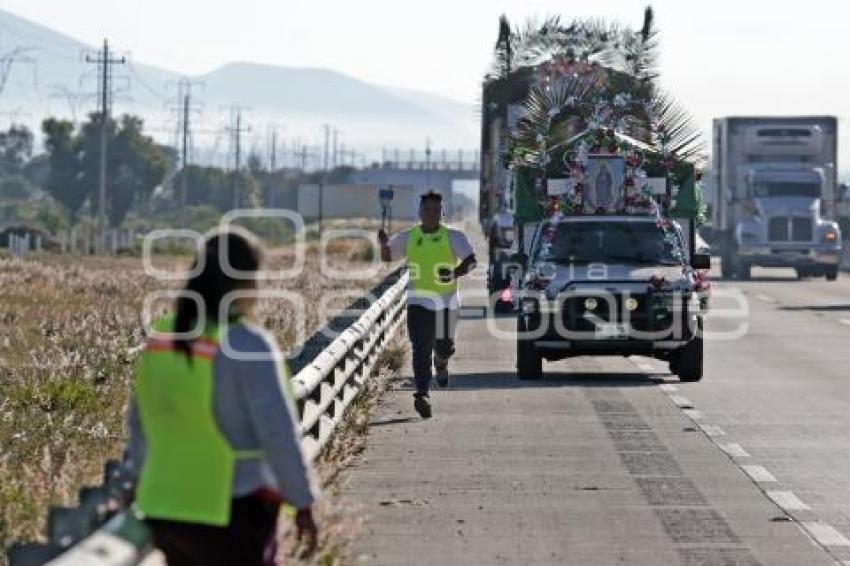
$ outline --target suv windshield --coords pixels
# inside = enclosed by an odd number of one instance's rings
[[[541,262],[568,263],[580,263],[587,262],[612,263],[617,262],[671,265],[680,263],[673,257],[673,245],[665,239],[665,232],[653,222],[627,222],[607,221],[605,222],[572,222],[550,223],[543,226],[540,238],[536,248],[535,259]]]

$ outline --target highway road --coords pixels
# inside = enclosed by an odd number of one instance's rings
[[[342,496],[358,503],[365,516],[364,529],[349,549],[348,562],[359,564],[502,564],[791,565],[850,564],[850,307],[850,276],[842,274],[836,283],[818,279],[797,281],[790,270],[755,270],[752,282],[715,281],[717,297],[733,292],[747,300],[748,316],[738,319],[718,312],[707,321],[707,331],[717,334],[747,326],[742,338],[707,340],[705,376],[701,383],[680,384],[662,362],[643,358],[582,358],[545,364],[546,377],[540,382],[520,382],[514,376],[515,348],[509,337],[494,337],[490,327],[512,330],[511,320],[488,321],[472,312],[461,324],[451,387],[433,392],[434,418],[421,421],[412,410],[409,385],[404,380],[386,395],[371,426],[366,451],[341,480]],[[467,294],[482,285],[474,280],[466,285]],[[716,311],[729,305],[718,298]]]

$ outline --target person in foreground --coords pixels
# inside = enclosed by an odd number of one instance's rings
[[[294,507],[298,538],[314,549],[318,533],[311,506],[319,494],[310,464],[302,452],[287,368],[273,336],[249,321],[257,296],[243,296],[257,290],[263,250],[250,232],[235,229],[221,230],[208,236],[195,262],[199,272],[189,278],[173,314],[155,321],[137,368],[128,415],[130,437],[124,465],[136,481],[135,506],[152,530],[155,546],[163,552],[169,565],[269,565],[275,563],[278,513],[283,502]]]
[[[381,250],[381,260],[388,262],[406,258],[410,276],[407,298],[407,329],[412,348],[412,362],[415,382],[414,407],[421,417],[430,419],[432,412],[429,396],[433,362],[439,387],[449,386],[448,361],[455,351],[454,342],[458,303],[457,280],[474,269],[476,260],[471,243],[463,232],[442,223],[442,198],[441,193],[430,191],[421,196],[419,209],[420,223],[389,238],[383,228],[378,234]]]

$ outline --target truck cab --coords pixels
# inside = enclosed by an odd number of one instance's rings
[[[709,269],[709,257],[704,255],[688,256],[683,232],[677,223],[648,216],[619,215],[592,215],[588,216],[564,216],[543,221],[534,230],[525,268],[517,294],[517,369],[519,379],[539,379],[542,375],[542,361],[585,355],[645,355],[668,361],[671,371],[685,381],[699,381],[702,377],[703,362],[702,323],[704,313],[694,269]]]
[[[752,266],[794,268],[799,277],[824,276],[830,281],[837,278],[842,248],[841,232],[835,220],[836,204],[841,198],[837,190],[835,175],[836,143],[836,120],[829,117],[754,118],[723,118],[715,121],[714,146],[714,163],[718,195],[714,208],[714,222],[721,235],[722,272],[724,276],[748,280]]]

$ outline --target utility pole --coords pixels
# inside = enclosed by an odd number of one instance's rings
[[[86,63],[99,65],[101,87],[100,138],[99,190],[98,205],[98,225],[99,231],[98,248],[102,248],[104,235],[107,223],[106,204],[107,164],[108,126],[110,113],[109,100],[111,93],[110,82],[112,65],[126,64],[126,57],[114,58],[110,56],[108,41],[104,39],[103,52],[98,57],[86,56]]]
[[[234,209],[239,208],[241,200],[240,170],[241,168],[241,111],[239,111],[236,118],[235,141],[235,176],[234,199]]]
[[[182,149],[182,164],[181,187],[180,203],[181,207],[181,228],[187,228],[187,211],[188,189],[188,153],[189,139],[190,117],[191,95],[188,90],[184,95],[183,116]]]
[[[326,172],[329,168],[329,150],[330,136],[331,126],[326,124],[323,127],[325,132],[324,153],[324,169]]]
[[[201,83],[196,83],[186,79],[182,79],[176,83],[177,91],[177,104],[172,109],[176,116],[179,130],[178,141],[180,145],[181,165],[181,184],[179,197],[180,209],[180,228],[188,228],[188,210],[189,174],[188,169],[190,157],[192,134],[192,114],[201,111],[194,106],[196,104],[192,95],[194,85],[201,86]]]
[[[339,165],[338,140],[339,130],[335,128],[333,130],[333,150],[332,167],[335,168]]]
[[[286,167],[285,140],[281,144],[283,152],[283,159],[279,161],[279,157],[281,154],[281,148],[279,148],[279,129],[286,130],[285,126],[273,123],[268,123],[266,129],[266,141],[269,158],[269,169],[270,173],[274,173],[278,167]]]
[[[270,162],[270,172],[273,173],[276,169],[277,137],[277,133],[276,129],[272,129],[271,136]]]
[[[241,205],[241,143],[242,134],[251,131],[251,127],[243,127],[242,122],[242,111],[238,106],[235,110],[235,127],[228,128],[234,136],[235,163],[234,178],[234,193],[233,208],[238,209]]]
[[[425,150],[426,158],[426,183],[429,191],[431,188],[431,154],[432,156],[431,140],[429,136],[426,140],[426,152]]]
[[[324,152],[324,172],[321,180],[319,184],[318,199],[318,228],[319,238],[321,239],[323,232],[323,215],[324,185],[327,180],[329,172],[329,146],[332,127],[326,124],[324,126],[325,139]],[[335,160],[337,130],[333,127],[334,149],[334,158]]]

